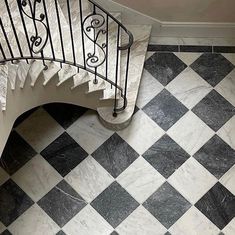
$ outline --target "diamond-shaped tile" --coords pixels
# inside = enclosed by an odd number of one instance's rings
[[[189,66],[195,61],[202,55],[202,53],[192,52],[194,53],[186,52],[175,52],[174,54],[182,61],[187,65]]]
[[[1,158],[1,163],[0,163],[7,173],[11,175],[13,174],[19,169],[27,162],[31,159],[36,155],[36,153],[33,148],[14,131],[10,134]]]
[[[5,170],[1,167],[0,168],[0,186],[8,180],[10,176],[9,176]]]
[[[63,230],[64,230],[66,234],[73,235],[79,235],[77,234],[86,235],[109,235],[113,230],[112,226],[93,208],[89,205],[88,205],[71,220],[64,226]]]
[[[105,189],[115,180],[113,178],[93,157],[89,156],[80,164],[65,177],[66,181],[88,202],[90,202],[93,200]]]
[[[60,227],[62,227],[70,220],[80,211],[86,206],[86,203],[82,197],[67,183],[63,180],[57,185],[37,203]]]
[[[58,172],[63,176],[67,175],[69,172],[85,159],[88,155],[84,149],[68,134],[65,132],[60,136],[46,148],[41,152],[41,154]]]
[[[114,231],[109,235],[120,235],[115,231]]]
[[[167,85],[166,89],[169,91],[180,101],[188,108],[190,109],[193,107],[203,98],[212,90],[212,87],[206,82],[196,73],[190,68],[187,68],[172,81],[172,82]]]
[[[119,234],[126,235],[145,235],[149,234],[160,235],[164,234],[166,232],[166,228],[153,216],[147,211],[144,207],[140,206],[125,220],[119,225],[116,229]]]
[[[99,195],[91,204],[99,213],[101,215],[115,228],[134,211],[139,205],[117,182],[115,182],[112,184]]]
[[[145,63],[145,69],[154,77],[165,86],[171,81],[187,67],[187,65],[182,62],[179,58],[172,53],[154,53]]]
[[[221,127],[221,128],[217,133],[217,135],[233,148],[235,151],[235,114],[225,125]]]
[[[209,94],[196,105],[192,110],[197,116],[201,119],[210,127],[215,131],[218,131],[235,113],[235,108],[225,99],[217,92],[213,89]]]
[[[160,93],[146,105],[143,109],[144,112],[159,125],[162,129],[167,130],[177,122],[188,110],[186,107],[171,94],[166,90],[165,89]]]
[[[8,231],[10,230],[6,230],[2,233],[0,234],[2,235],[13,235]]]
[[[226,76],[234,69],[234,65],[230,63],[227,59],[220,54],[217,54],[205,53],[196,60],[191,66],[192,69],[198,73],[201,77],[207,81],[210,85],[215,86]]]
[[[183,117],[167,132],[170,137],[185,150],[191,155],[192,155],[206,143],[214,134],[214,132],[203,122],[194,114],[190,111]]]
[[[137,104],[138,107],[141,108],[143,107],[159,93],[164,88],[162,84],[157,81],[147,70],[144,70],[142,77],[138,95]]]
[[[54,235],[59,229],[58,225],[36,204],[35,204],[29,209],[21,216],[9,226],[9,229],[12,234],[24,235],[28,234],[41,235],[41,234]]]
[[[34,149],[38,152],[42,151],[48,144],[49,143],[53,141],[60,135],[64,132],[64,129],[47,113],[44,109],[40,108],[31,115],[23,122],[19,125],[18,126],[16,130]]]
[[[215,224],[218,228],[222,229],[234,218],[235,214],[235,196],[221,184],[217,183],[214,187],[209,190],[195,205],[201,212]]]
[[[44,105],[44,109],[63,127],[66,129],[71,125],[89,109],[85,108],[82,107],[69,104],[53,103],[55,104],[50,104]]]
[[[58,172],[43,158],[39,155],[38,155],[32,159],[27,163],[18,171],[12,176],[12,178],[17,185],[19,185],[35,202],[39,200],[40,199],[62,180],[62,178]]]
[[[154,215],[157,220],[159,221],[167,228],[171,227],[191,206],[191,204],[178,192],[170,185],[168,183],[164,183],[153,195],[151,195],[143,205],[150,213]]]
[[[223,53],[222,55],[233,64],[234,64],[235,67],[235,53]]]
[[[94,111],[89,110],[72,125],[67,129],[67,133],[70,135],[90,154],[92,153],[110,137],[113,133],[113,131],[109,130],[103,126],[100,122],[100,121],[96,112]]]
[[[234,219],[232,219],[228,225],[223,229],[223,235],[234,235],[235,227],[235,216]]]
[[[199,200],[217,181],[217,179],[212,175],[201,165],[193,158],[191,158],[185,162],[168,180],[168,182],[184,196],[189,202],[193,204]]]
[[[206,169],[219,179],[221,177],[235,164],[235,151],[220,138],[216,135],[215,135],[197,152],[194,156]]]
[[[161,139],[156,142],[153,146],[143,154],[143,157],[159,172],[166,178],[167,178],[177,170],[190,156],[190,155],[185,152],[180,146],[167,135],[164,135]]]
[[[26,211],[27,209],[33,205],[33,201],[29,198],[27,194],[21,189],[10,179],[1,186],[0,187],[0,221],[6,226],[10,225],[10,224]]]
[[[139,155],[137,154],[135,150],[128,145],[120,136],[115,133],[115,134],[111,136],[108,140],[97,149],[92,155],[112,176],[116,178],[119,175],[130,165],[134,162]]]
[[[56,235],[66,235],[61,229]]]
[[[141,157],[140,157],[131,165],[117,178],[117,182],[128,192],[140,203],[142,203],[153,193],[164,183],[165,179],[165,178],[160,175],[154,168]]]
[[[0,222],[0,233],[2,234],[3,231],[5,231],[6,227],[3,225],[1,221]]]
[[[234,106],[235,106],[235,91],[234,93],[235,87],[235,68],[231,73],[226,76],[215,88],[215,90],[219,93]]]
[[[117,132],[119,136],[120,136],[134,149],[141,155],[142,154],[156,141],[164,134],[164,131],[152,120],[141,110],[134,115],[130,124],[128,127],[121,131]]]
[[[220,231],[210,220],[209,220],[196,208],[195,207],[191,207],[174,225],[170,228],[170,232],[175,235],[180,235],[185,234],[189,235],[194,234],[213,235],[211,234],[218,235]]]
[[[234,184],[235,180],[235,165],[233,165],[233,167],[228,170],[223,176],[220,180],[221,184],[223,184],[223,186],[224,186],[231,192],[235,195],[235,182]]]

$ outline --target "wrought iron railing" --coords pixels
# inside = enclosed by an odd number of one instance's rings
[[[98,83],[99,78],[104,80],[109,83],[114,92],[114,116],[125,109],[127,105],[127,85],[129,68],[130,50],[133,43],[133,35],[112,15],[94,1],[89,0],[2,0],[0,7],[1,14],[0,19],[0,63],[10,62],[15,63],[22,60],[29,64],[31,60],[41,60],[47,70],[46,61],[52,61],[60,63],[61,68],[66,64],[76,67],[78,71],[85,70],[94,76],[94,84]],[[111,32],[116,44],[115,47],[110,48],[110,36]],[[122,45],[123,35],[126,42]],[[59,6],[63,1],[63,9]],[[112,22],[112,32],[109,30]],[[122,72],[119,70],[122,65]],[[123,102],[119,102],[121,97]]]

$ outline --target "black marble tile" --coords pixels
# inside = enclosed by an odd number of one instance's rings
[[[63,177],[66,175],[80,163],[88,156],[88,153],[69,135],[65,132],[60,136],[46,148],[41,152],[41,155],[59,172]]]
[[[62,227],[87,205],[87,204],[83,198],[65,181],[63,180],[56,186],[37,203],[60,227]]]
[[[223,79],[234,69],[234,65],[228,61],[225,57],[220,54],[205,53],[199,57],[190,67],[196,72],[205,80],[206,80],[210,85],[215,86]]]
[[[219,137],[216,135],[210,139],[194,156],[195,159],[199,162],[210,172],[216,177],[219,179],[220,178],[235,164],[235,151]]]
[[[235,196],[221,184],[219,183],[218,183],[210,189],[195,205],[203,214],[213,222],[216,226],[222,230],[235,216]]]
[[[214,52],[217,53],[235,53],[235,46],[214,46],[213,49]]]
[[[180,48],[180,52],[212,52],[212,46],[201,46],[185,45],[181,45]]]
[[[28,118],[31,114],[35,112],[39,107],[35,107],[37,108],[34,108],[26,112],[17,118],[13,126],[13,128],[15,128]]]
[[[145,63],[145,69],[154,77],[165,86],[170,82],[184,70],[187,66],[187,65],[182,62],[177,56],[172,53],[154,53]]]
[[[61,229],[56,235],[66,235]]]
[[[120,235],[115,231],[114,231],[109,235]]]
[[[91,204],[99,213],[101,215],[115,228],[134,211],[139,205],[130,195],[129,193],[116,182],[114,182],[97,197]]]
[[[164,130],[166,131],[178,121],[188,110],[182,103],[173,96],[170,92],[165,89],[164,89],[143,108],[143,111],[153,120]]]
[[[217,235],[226,235],[222,232],[221,232]]]
[[[188,210],[191,206],[191,204],[177,191],[169,184],[166,182],[152,195],[148,198],[146,202],[144,202],[143,206],[159,221],[167,228],[169,228]]]
[[[55,103],[51,104],[48,104],[43,106],[46,111],[64,128],[66,129],[70,126],[80,117],[89,109],[82,107],[78,106],[69,104]]]
[[[175,172],[190,156],[190,155],[183,150],[178,144],[167,135],[165,135],[159,140],[144,153],[143,156],[154,168],[166,178],[167,178]]]
[[[179,46],[177,45],[157,45],[152,44],[148,45],[148,51],[153,51],[168,52],[178,52],[179,50]]]
[[[222,96],[217,92],[213,89],[209,94],[198,103],[192,110],[197,116],[201,119],[210,127],[215,131],[218,131],[235,113],[235,109],[232,104],[231,104]]]
[[[5,230],[5,231],[0,234],[2,235],[13,235],[8,231],[10,230]]]
[[[33,148],[15,131],[12,131],[9,137],[3,152],[2,154],[2,158],[0,160],[0,166],[2,166],[8,174],[12,175],[37,154]]]
[[[34,203],[28,195],[17,185],[10,179],[1,186],[0,187],[0,221],[6,226],[8,226],[27,210],[30,206],[31,207]]]
[[[163,235],[170,235],[172,234],[168,231]]]
[[[115,134],[111,136],[108,140],[97,149],[92,155],[112,176],[116,178],[117,177],[129,166],[139,157],[138,153],[122,139],[119,135],[115,133]]]

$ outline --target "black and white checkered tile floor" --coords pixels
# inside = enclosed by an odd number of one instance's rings
[[[149,52],[147,57],[135,115],[131,124],[127,129],[116,133],[106,129],[100,124],[95,112],[78,107],[54,104],[36,109],[20,118],[15,125],[2,157],[2,168],[0,168],[0,233],[18,235],[56,234],[79,235],[170,235],[215,235],[222,234],[235,235],[235,54],[183,53]]]

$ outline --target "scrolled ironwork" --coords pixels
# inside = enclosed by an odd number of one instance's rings
[[[38,5],[43,2],[41,1],[43,0],[33,0],[33,4],[31,1],[32,0],[20,0],[21,8],[22,11],[24,15],[28,17],[29,19],[33,20],[34,26],[35,34],[30,36],[30,43],[31,41],[30,49],[33,53],[37,54],[43,51],[47,43],[49,35],[49,31],[48,27],[44,21],[45,21],[45,15],[44,13],[40,13],[39,16],[36,14]],[[39,27],[38,23],[39,24],[44,27],[44,32],[39,32]],[[27,13],[25,9],[29,6],[30,14]],[[39,35],[42,34],[43,36]]]

